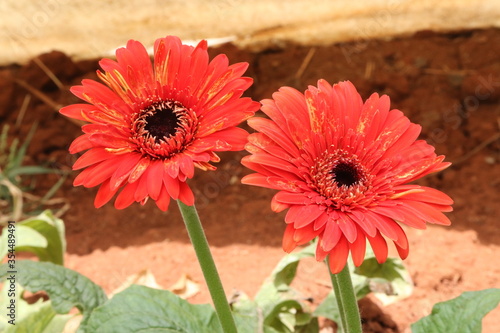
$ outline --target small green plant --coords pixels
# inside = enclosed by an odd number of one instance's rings
[[[4,225],[9,220],[19,221],[21,219],[38,214],[47,205],[51,203],[50,200],[65,180],[66,173],[55,169],[34,165],[24,165],[26,153],[30,143],[36,130],[36,125],[35,123],[22,143],[18,137],[14,138],[10,141],[8,137],[9,128],[8,124],[3,126],[0,136],[0,225]],[[36,185],[35,175],[56,173],[62,175],[58,181],[41,197],[36,196],[28,193],[34,189]]]

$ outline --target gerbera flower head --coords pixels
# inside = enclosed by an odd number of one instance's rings
[[[350,252],[356,267],[363,262],[367,240],[371,245],[380,264],[388,258],[387,238],[393,241],[401,258],[406,258],[409,251],[408,240],[400,224],[421,229],[426,228],[426,222],[449,226],[450,221],[442,212],[451,211],[452,200],[445,194],[432,188],[408,183],[423,176],[446,168],[450,163],[443,162],[444,156],[436,156],[433,147],[422,140],[417,140],[422,127],[412,123],[400,110],[390,110],[390,101],[388,96],[371,95],[364,103],[353,85],[349,82],[342,82],[333,86],[321,79],[317,87],[311,86],[303,94],[292,88],[284,87],[274,94],[272,99],[262,101],[262,111],[271,119],[254,117],[247,122],[257,132],[250,135],[246,149],[251,153],[242,160],[243,165],[257,172],[244,177],[242,183],[279,190],[270,203],[276,213],[288,209],[285,218],[287,225],[283,239],[283,248],[287,252],[318,237],[316,260],[324,260],[327,256],[332,274],[343,270]]]
[[[125,47],[116,50],[116,60],[104,59],[99,62],[103,70],[96,72],[104,84],[91,80],[83,80],[82,85],[72,87],[70,92],[90,104],[75,104],[62,108],[60,112],[69,117],[90,122],[82,127],[84,134],[76,139],[70,147],[70,154],[87,150],[74,164],[73,169],[84,169],[74,180],[74,186],[82,185],[86,187],[100,186],[95,199],[95,207],[101,207],[118,192],[114,207],[122,209],[134,202],[145,203],[148,198],[154,200],[160,209],[167,210],[171,198],[180,200],[187,205],[194,204],[194,195],[185,180],[193,177],[195,167],[205,170],[215,170],[211,162],[219,162],[217,151],[238,151],[244,148],[248,133],[236,125],[252,116],[259,107],[259,103],[240,96],[252,83],[252,79],[242,76],[248,66],[247,62],[229,65],[227,56],[222,54],[209,61],[206,41],[202,41],[195,47],[183,45],[178,37],[169,36],[155,41],[153,65],[144,45],[131,39]]]

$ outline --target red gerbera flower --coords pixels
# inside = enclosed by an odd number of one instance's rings
[[[436,156],[434,148],[422,140],[416,140],[421,130],[420,126],[412,123],[398,110],[390,110],[389,96],[374,94],[364,103],[353,85],[349,82],[343,82],[333,86],[320,79],[317,88],[312,86],[303,94],[292,88],[284,87],[272,95],[274,100],[263,100],[262,111],[272,119],[253,118],[248,121],[250,126],[261,133],[251,134],[246,148],[252,155],[246,156],[241,163],[257,172],[244,177],[243,183],[280,190],[272,199],[272,209],[277,212],[288,209],[285,219],[287,225],[283,239],[283,249],[289,253],[298,245],[304,244],[319,236],[315,259],[322,260],[329,254],[329,265],[332,273],[339,273],[345,265],[349,251],[357,267],[363,262],[367,238],[380,264],[387,259],[388,251],[385,237],[393,241],[402,259],[407,257],[409,250],[407,238],[399,223],[424,230],[426,222],[445,225],[449,225],[450,221],[442,212],[451,211],[452,199],[445,194],[432,188],[406,183],[445,168],[451,164],[443,162],[444,156]]]
[[[213,152],[222,151],[235,151],[243,149],[248,133],[236,126],[253,115],[260,105],[249,98],[240,98],[242,94],[252,83],[252,78],[241,77],[247,68],[248,63],[239,63],[229,66],[227,57],[221,54],[209,62],[206,42],[202,41],[195,47],[183,45],[177,37],[169,36],[156,40],[154,47],[154,62],[153,66],[146,50],[142,44],[132,40],[116,51],[117,61],[103,59],[99,64],[105,72],[97,71],[98,76],[106,85],[90,80],[83,80],[81,86],[72,87],[72,93],[91,104],[76,104],[62,108],[60,112],[69,117],[91,122],[81,128],[85,134],[75,139],[70,148],[71,154],[87,150],[74,164],[73,169],[84,169],[76,178],[73,185],[89,187],[100,185],[95,201],[95,207],[102,207],[122,188],[115,201],[115,208],[123,209],[135,201],[144,204],[148,198],[152,198],[160,209],[167,210],[171,198],[180,200],[189,206],[194,203],[193,194],[185,180],[194,176],[194,166],[204,170],[215,170],[211,162],[219,162],[219,157]]]

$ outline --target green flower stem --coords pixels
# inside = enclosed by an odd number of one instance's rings
[[[353,287],[348,264],[346,264],[343,270],[337,274],[333,274],[329,270],[337,302],[342,324],[343,331],[347,333],[362,333],[362,329],[359,311],[356,296]]]
[[[195,206],[187,206],[178,199],[178,204],[184,221],[190,238],[194,248],[214,304],[218,316],[222,327],[225,333],[236,333],[237,331],[235,323],[216,267],[202,226]]]
[[[332,284],[336,297],[335,298],[337,303],[338,309],[340,315],[341,323],[338,325],[342,327],[340,328],[346,328],[347,324],[346,319],[344,315],[344,307],[339,295],[340,295],[340,288],[339,286],[337,277],[335,275],[331,274]]]

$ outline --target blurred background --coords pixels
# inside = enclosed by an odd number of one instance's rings
[[[157,37],[169,34],[176,35],[185,40],[216,38],[215,42],[232,40],[238,45],[258,49],[288,41],[293,41],[302,44],[327,44],[354,40],[407,35],[420,30],[440,31],[486,27],[500,26],[500,2],[493,0],[468,1],[464,0],[424,0],[420,1],[400,0],[347,1],[343,0],[291,0],[287,2],[263,0],[246,1],[242,0],[139,0],[125,1],[49,0],[45,1],[21,0],[1,0],[0,5],[0,63],[21,63],[40,53],[58,50],[78,59],[98,57],[113,53],[114,49],[124,44],[129,39],[137,39],[150,46]]]

